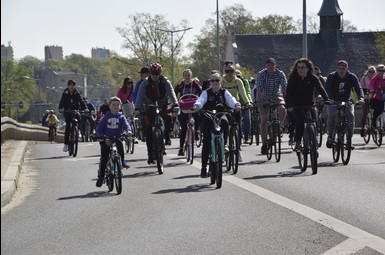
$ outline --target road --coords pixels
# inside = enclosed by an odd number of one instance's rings
[[[244,159],[236,175],[225,173],[222,189],[217,189],[209,184],[209,179],[200,179],[200,157],[191,166],[176,154],[178,141],[174,139],[171,147],[167,149],[165,173],[159,176],[155,167],[147,165],[145,144],[140,143],[136,146],[134,155],[126,154],[130,168],[124,171],[122,195],[116,195],[115,191],[108,193],[106,185],[99,188],[95,187],[99,156],[99,143],[80,143],[78,156],[74,158],[62,153],[62,144],[37,143],[29,145],[17,194],[10,204],[2,208],[1,221],[1,254],[8,254],[385,254],[385,146],[378,148],[371,142],[366,146],[358,135],[354,135],[353,142],[356,146],[349,164],[345,167],[342,163],[332,164],[331,151],[323,145],[320,150],[318,175],[311,175],[309,170],[303,173],[298,170],[295,154],[287,147],[287,136],[284,137],[283,154],[280,162],[266,161],[266,156],[260,155],[260,146],[242,145]]]

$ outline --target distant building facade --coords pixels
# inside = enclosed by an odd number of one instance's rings
[[[1,45],[1,58],[7,59],[9,60],[13,60],[14,56],[13,55],[13,50],[12,46],[8,45],[10,46]]]
[[[60,46],[45,46],[45,50],[44,48],[45,54],[45,60],[53,59],[58,60],[62,60],[63,58],[63,48]]]
[[[91,57],[97,59],[108,59],[110,56],[110,50],[103,48],[92,48],[91,53]]]
[[[341,16],[343,13],[340,8],[337,0],[324,0],[318,14],[320,18],[320,29],[318,34],[307,34],[308,57],[315,65],[319,66],[324,75],[336,70],[336,64],[338,60],[345,59],[349,64],[349,70],[355,73],[360,77],[367,68],[368,65],[375,65],[380,63],[383,58],[376,47],[376,39],[378,35],[385,34],[385,32],[358,32],[348,33],[342,32],[341,25]],[[230,60],[257,73],[257,72],[265,67],[265,60],[270,57],[276,58],[277,62],[278,68],[288,74],[295,61],[303,56],[303,34],[276,34],[272,35],[258,34],[236,34],[234,25],[230,24],[227,43],[225,60]]]

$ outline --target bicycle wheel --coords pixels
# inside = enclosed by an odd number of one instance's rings
[[[79,135],[79,131],[77,126],[74,126],[72,130],[73,134],[72,132],[72,138],[73,138],[72,142],[73,146],[73,151],[72,156],[75,157],[77,156],[78,149]]]
[[[308,125],[307,126],[307,131],[308,143],[309,153],[312,171],[312,175],[317,174],[318,166],[318,161],[317,163],[318,158],[318,154],[317,150],[318,146],[316,134],[316,129],[314,125],[310,124]]]
[[[257,114],[256,117],[256,124],[254,128],[255,128],[255,135],[254,133],[255,137],[256,145],[258,146],[260,142],[260,124],[261,122],[259,114]]]
[[[231,167],[232,167],[233,174],[236,174],[238,170],[239,162],[240,144],[241,139],[239,136],[239,131],[237,126],[236,125],[233,131],[232,138],[231,138],[234,142],[233,159]]]
[[[90,127],[91,129],[90,124],[88,120],[85,122],[85,136],[84,138],[85,142],[90,142]]]
[[[318,147],[321,147],[322,145],[322,140],[324,132],[324,127],[322,114],[320,113],[318,117],[316,125],[317,127],[317,137],[316,135],[318,142]]]
[[[306,129],[304,129],[303,138],[303,148],[298,152],[297,153],[298,160],[301,171],[303,172],[307,170],[308,163],[309,145],[309,141],[308,130]],[[302,155],[298,155],[299,152]]]
[[[55,128],[51,127],[49,129],[49,140],[50,142],[54,141],[54,129]]]
[[[122,164],[120,158],[114,162],[114,167],[115,171],[114,173],[115,185],[117,193],[117,194],[121,194],[122,190]]]
[[[114,170],[114,166],[111,161],[111,159],[110,158],[107,164],[106,175],[105,177],[106,181],[106,182],[108,189],[110,192],[113,191],[114,185],[114,176],[113,172]]]
[[[190,160],[190,164],[193,164],[194,156],[194,148],[195,134],[195,130],[193,126],[190,131],[189,146],[190,150],[189,148]]]
[[[203,137],[203,133],[199,130],[198,129],[199,137],[198,136],[199,139],[195,141],[195,143],[198,149],[200,146],[201,146]]]
[[[349,162],[351,154],[352,147],[351,134],[349,127],[348,129],[348,124],[346,123],[344,128],[344,132],[340,135],[341,148],[340,146],[341,155],[341,159],[344,165],[347,165]]]
[[[375,144],[379,147],[382,145],[383,130],[382,127],[382,119],[380,117],[381,115],[377,118],[376,123],[376,127],[373,131],[372,129],[372,138]]]
[[[371,134],[371,127],[370,129],[371,122],[371,118],[368,115],[367,120],[366,118],[366,123],[364,127],[365,137],[364,135],[363,139],[366,145],[367,144],[368,144],[370,140]],[[367,114],[369,115],[369,114],[371,113]]]
[[[124,143],[125,148],[125,152],[128,153],[129,152],[130,144],[130,138],[126,137]]]
[[[129,137],[129,142],[130,140],[129,147],[129,153],[132,154],[134,153],[135,142],[135,138],[132,136],[133,137]]]
[[[280,126],[279,122],[274,122],[273,125],[273,133],[274,149],[274,153],[276,161],[277,162],[279,162],[281,157],[281,133]]]
[[[235,147],[236,149],[234,142],[236,141],[232,138],[234,138],[232,134],[233,132],[233,128],[231,128],[229,134],[228,145],[228,149],[229,149],[225,156],[225,161],[226,171],[230,171],[231,170],[233,165],[234,157]]]
[[[340,155],[340,150],[339,139],[336,139],[338,140],[333,142],[332,152],[333,158],[333,162],[336,163],[339,161]]]
[[[220,137],[216,137],[215,140],[215,147],[216,157],[216,161],[214,164],[215,177],[216,185],[217,189],[221,188],[222,184],[222,147],[223,149],[222,142],[222,138]]]
[[[270,160],[271,160],[273,151],[273,147],[275,143],[274,144],[272,140],[273,138],[273,133],[272,129],[271,124],[269,124],[268,129],[268,136],[266,141],[267,147],[267,159]]]
[[[160,129],[155,128],[153,131],[153,151],[154,157],[157,162],[157,166],[158,172],[159,174],[163,174],[163,147],[164,149],[163,142],[163,136]]]

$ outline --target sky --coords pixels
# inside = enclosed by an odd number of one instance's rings
[[[121,47],[124,41],[123,37],[116,31],[116,27],[127,27],[128,17],[140,13],[160,14],[165,16],[167,20],[177,28],[182,20],[186,19],[192,29],[187,31],[183,40],[184,45],[193,40],[205,25],[206,20],[210,18],[216,20],[216,6],[217,0],[149,0],[143,1],[128,0],[1,0],[1,44],[6,46],[11,45],[14,51],[14,59],[19,59],[29,55],[44,60],[44,46],[61,46],[63,50],[63,55],[80,54],[91,58],[91,48],[105,48],[116,52],[122,56],[128,56],[129,52]],[[385,26],[383,16],[384,0],[337,0],[343,13],[343,18],[349,21],[361,31],[385,31]],[[302,19],[302,6],[303,0],[218,0],[219,11],[236,3],[241,4],[256,18],[273,14],[290,16],[295,20]],[[307,14],[314,17],[320,9],[323,0],[307,0]]]

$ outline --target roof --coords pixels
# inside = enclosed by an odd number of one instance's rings
[[[321,7],[320,11],[318,13],[319,16],[339,16],[343,14],[342,10],[340,8],[337,0],[324,0]]]

